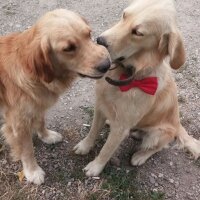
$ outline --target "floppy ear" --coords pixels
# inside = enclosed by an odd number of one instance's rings
[[[173,33],[175,32],[170,32],[172,33],[164,34],[162,36],[159,45],[159,49],[160,53],[164,56],[169,55],[170,59],[170,65],[173,69],[177,69],[181,67],[185,62],[185,58],[186,59],[184,46],[182,38],[179,32]]]
[[[33,73],[35,76],[44,81],[48,83],[52,82],[54,78],[54,75],[53,66],[50,59],[51,48],[49,42],[45,39],[43,39],[43,40],[39,42],[34,42],[33,40],[32,48],[30,48],[30,53],[28,59],[28,66],[29,72]]]

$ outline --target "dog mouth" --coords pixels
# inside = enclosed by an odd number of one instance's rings
[[[125,60],[125,57],[124,56],[120,56],[122,57],[118,57],[117,60],[116,58],[114,62],[121,62]]]
[[[95,76],[88,75],[80,73],[78,73],[79,76],[83,78],[87,78],[96,79],[100,79],[104,76],[103,75]]]

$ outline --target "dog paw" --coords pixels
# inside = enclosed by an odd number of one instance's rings
[[[45,143],[50,144],[54,144],[62,141],[63,137],[60,133],[54,131],[48,130],[47,131],[47,135],[45,137],[41,137],[41,140]]]
[[[131,163],[133,166],[139,166],[145,163],[148,158],[145,156],[137,155],[137,152],[136,154],[132,156]]]
[[[84,155],[88,154],[91,149],[93,145],[89,144],[86,138],[84,139],[77,144],[73,149],[74,150],[76,154],[83,155]]]
[[[44,183],[44,179],[45,173],[42,169],[42,168],[38,166],[33,170],[29,170],[24,168],[24,174],[28,182],[29,182],[39,185],[43,183]]]
[[[90,162],[83,170],[85,172],[86,176],[92,177],[97,176],[100,174],[103,169],[105,165],[103,163],[103,165],[98,163],[95,159],[94,161]]]

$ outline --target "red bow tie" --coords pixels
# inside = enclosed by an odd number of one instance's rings
[[[155,94],[158,87],[158,82],[157,77],[147,77],[149,78],[145,78],[141,80],[134,80],[129,84],[125,86],[119,86],[120,90],[123,92],[125,92],[135,87],[139,88],[140,89],[146,93],[152,95],[154,95]],[[127,78],[128,77],[124,74],[123,73],[120,77],[120,80],[123,80]]]

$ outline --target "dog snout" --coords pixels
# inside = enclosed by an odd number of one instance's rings
[[[97,44],[101,45],[107,48],[108,46],[106,39],[102,36],[99,36],[97,39]]]
[[[109,58],[108,58],[105,60],[97,66],[97,70],[102,73],[106,73],[110,67],[111,66],[111,62]]]

